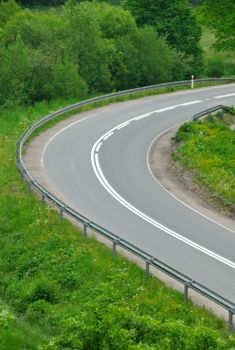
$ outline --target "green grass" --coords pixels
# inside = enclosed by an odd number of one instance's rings
[[[7,329],[0,329],[0,348],[12,350],[19,349],[57,350],[68,349],[134,350],[173,349],[178,350],[235,349],[235,337],[228,334],[223,322],[202,309],[197,308],[190,302],[185,305],[182,294],[165,287],[160,281],[152,277],[146,282],[143,271],[122,257],[112,258],[111,251],[93,239],[86,239],[66,220],[60,221],[58,213],[48,206],[42,204],[37,196],[28,190],[27,184],[20,181],[14,160],[14,144],[19,135],[31,122],[48,113],[70,103],[71,101],[59,101],[48,104],[41,103],[33,107],[2,111],[0,117],[0,187],[0,297],[2,301],[0,310],[10,310],[10,317],[6,311],[3,317],[7,318]]]
[[[176,141],[181,143],[174,154],[174,159],[179,159],[186,168],[193,172],[195,180],[200,184],[206,185],[213,197],[217,197],[224,206],[231,209],[235,207],[235,132],[229,128],[229,124],[235,124],[235,115],[233,110],[232,114],[228,113],[223,116],[221,113],[208,117],[204,121],[192,122],[183,124],[178,131],[176,137]]]
[[[32,325],[27,322],[18,318],[3,304],[2,304],[0,300],[0,350],[6,350],[23,349],[28,350],[33,349],[37,349],[44,344],[46,340],[39,330],[35,329],[32,329]]]

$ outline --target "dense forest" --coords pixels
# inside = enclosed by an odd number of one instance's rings
[[[70,0],[61,6],[63,1],[59,0],[46,1],[26,0],[17,1],[9,0],[0,2],[0,106],[23,104],[31,104],[43,100],[47,101],[59,98],[65,99],[69,97],[81,99],[90,94],[102,93],[152,84],[188,78],[192,73],[197,77],[203,76],[203,56],[199,43],[201,35],[201,27],[198,23],[192,6],[185,0],[166,0],[154,1],[120,0],[120,6],[114,6],[110,3],[117,5],[117,1],[101,2],[93,2]],[[223,37],[219,38],[219,42],[228,46],[227,29],[222,33],[220,26],[218,32]],[[208,8],[213,7],[208,0],[206,14],[208,23],[213,26],[214,22]],[[46,10],[43,5],[57,5]],[[200,17],[206,17],[201,9]]]

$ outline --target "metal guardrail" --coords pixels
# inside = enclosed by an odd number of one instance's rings
[[[226,106],[222,105],[218,105],[213,107],[198,113],[193,116],[191,120],[194,121],[195,121],[202,117],[209,115],[213,113],[221,110],[224,111],[230,111],[230,108]]]
[[[228,319],[229,329],[233,331],[233,316],[235,313],[235,304],[221,296],[204,286],[147,253],[113,233],[100,226],[84,216],[80,214],[60,200],[42,186],[35,180],[27,169],[23,161],[23,151],[24,145],[34,131],[49,121],[59,116],[83,106],[107,99],[108,99],[144,91],[164,88],[169,87],[182,86],[191,84],[191,80],[187,80],[185,81],[161,84],[128,90],[110,94],[94,98],[68,106],[48,115],[31,125],[21,136],[16,145],[16,163],[19,170],[20,170],[22,179],[27,180],[30,188],[38,192],[41,195],[43,203],[46,200],[50,202],[59,209],[61,220],[65,213],[79,222],[83,224],[83,233],[85,238],[87,234],[88,227],[112,242],[112,252],[114,257],[116,254],[116,248],[118,246],[130,252],[144,261],[146,265],[145,270],[146,277],[149,276],[150,265],[163,272],[184,285],[184,297],[186,302],[188,299],[188,292],[189,288],[201,294],[219,305],[228,311],[229,315]],[[229,78],[227,79],[205,79],[195,80],[195,84],[205,82],[219,82],[224,83],[235,82],[235,79]],[[203,112],[194,116],[196,119],[205,114]]]

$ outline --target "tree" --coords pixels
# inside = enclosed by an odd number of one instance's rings
[[[15,43],[6,48],[2,44],[0,47],[0,105],[9,104],[23,104],[29,102],[29,94],[32,76],[32,53],[25,45],[22,40],[20,36],[18,36]]]
[[[235,49],[235,4],[234,0],[206,0],[202,7],[200,8],[199,13],[201,16],[201,20],[203,24],[208,26],[213,29],[216,37],[216,44],[217,48],[222,49],[231,49],[231,50]]]
[[[111,42],[105,38],[102,32],[96,15],[95,4],[87,2],[82,2],[78,5],[75,1],[71,1],[66,4],[65,8],[64,19],[67,23],[66,36],[66,46],[68,54],[73,58],[73,60],[77,65],[81,76],[87,83],[91,92],[97,91],[102,92],[113,90],[113,83],[109,68],[109,64],[112,59],[114,48]]]
[[[59,98],[65,99],[71,97],[82,98],[88,93],[101,93],[124,89],[161,82],[168,80],[185,78],[192,64],[192,55],[182,59],[182,55],[169,46],[165,38],[159,36],[154,27],[143,25],[140,29],[137,25],[135,18],[126,9],[103,2],[94,2],[71,0],[59,11],[33,11],[21,8],[11,0],[5,3],[0,3],[0,8],[5,10],[0,15],[3,24],[0,28],[0,105],[8,103],[26,104]]]
[[[3,27],[11,17],[15,15],[19,10],[20,12],[20,7],[18,6],[14,0],[9,0],[6,2],[0,0],[0,27]]]
[[[136,63],[139,73],[139,85],[141,86],[154,84],[172,80],[173,76],[173,70],[175,66],[175,60],[177,60],[177,55],[175,51],[169,48],[166,42],[163,38],[159,38],[156,32],[153,27],[145,26],[140,29],[136,38],[136,46],[138,49],[138,59]]]
[[[135,41],[138,30],[134,17],[127,11],[122,8],[109,5],[111,4],[96,3],[92,5],[101,31],[103,36],[112,48],[112,54],[109,59],[108,66],[112,79],[113,87],[114,90],[126,89],[137,86],[139,81],[138,62],[138,52]]]
[[[80,77],[77,70],[77,66],[73,63],[71,61],[68,57],[65,57],[64,62],[55,63],[52,68],[51,74],[51,78],[45,86],[45,90],[47,91],[49,99],[53,99],[58,98],[66,99],[74,97],[77,98],[81,98],[85,97],[87,92],[87,88],[86,84]]]
[[[146,25],[151,25],[155,27],[160,36],[165,37],[172,48],[182,52],[186,57],[191,55],[196,56],[200,54],[200,50],[198,45],[202,31],[196,22],[196,19],[187,0],[122,0],[121,4],[125,8],[129,9],[136,19],[138,24],[141,26]]]

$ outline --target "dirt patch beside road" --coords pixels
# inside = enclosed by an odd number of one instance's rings
[[[177,162],[173,161],[171,155],[175,148],[174,142],[172,139],[175,135],[178,127],[169,130],[157,138],[152,145],[149,154],[149,163],[151,171],[156,180],[168,191],[179,200],[183,202],[202,215],[218,223],[227,227],[235,232],[235,221],[232,217],[232,213],[225,210],[213,196],[206,187],[197,185],[193,180],[193,174],[188,171]]]

